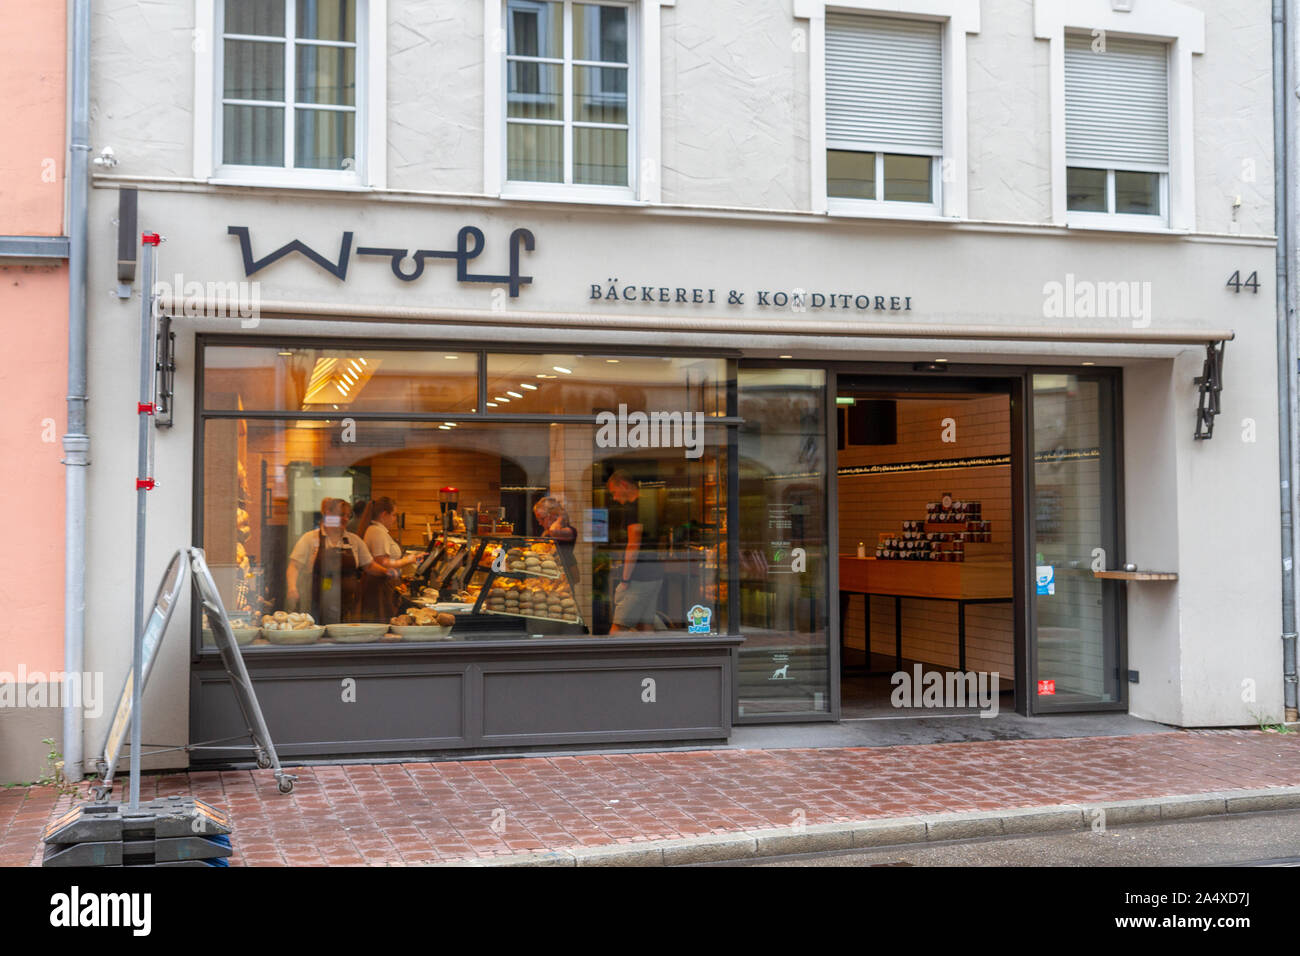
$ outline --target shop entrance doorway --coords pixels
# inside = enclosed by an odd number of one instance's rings
[[[841,664],[840,703],[842,720],[916,718],[1017,710],[1016,677],[1022,657],[1023,628],[1017,626],[1016,583],[1023,570],[1018,549],[1021,452],[1013,423],[1014,380],[855,377],[840,374],[835,391]]]

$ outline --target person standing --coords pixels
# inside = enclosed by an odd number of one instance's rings
[[[403,555],[401,547],[391,535],[397,527],[397,508],[394,500],[389,497],[379,497],[368,500],[358,524],[359,532],[366,547],[373,556],[375,561],[400,578],[400,569],[416,563],[423,558],[422,554]],[[397,579],[391,574],[385,576],[367,575],[362,579],[360,617],[363,622],[387,622],[398,613]]]
[[[610,633],[654,630],[664,576],[657,525],[652,512],[648,513],[639,505],[641,494],[638,482],[622,470],[616,470],[607,481],[607,489],[619,508],[611,510],[610,530],[613,541],[623,544],[623,561],[616,572],[619,576],[614,595],[614,610]]]
[[[351,508],[344,499],[324,498],[321,504],[321,520],[319,526],[301,536],[290,554],[286,576],[287,604],[300,610],[306,604],[317,624],[331,624],[355,621],[359,610],[360,584],[363,575],[381,576],[398,574],[375,561],[362,539],[346,530],[347,513]]]

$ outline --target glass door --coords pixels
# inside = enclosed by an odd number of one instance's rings
[[[1116,380],[1106,375],[1032,374],[1032,419],[1033,455],[1031,508],[1033,572],[1031,592],[1031,710],[1036,712],[1120,709],[1123,705],[1121,599],[1117,583],[1097,579],[1092,572],[1115,567],[1121,561],[1117,504]]]
[[[829,524],[827,510],[826,371],[818,369],[741,368],[738,375],[738,415],[743,419],[738,438],[738,549],[739,629],[746,641],[739,651],[737,719],[742,720],[824,714],[831,712],[828,589]]]

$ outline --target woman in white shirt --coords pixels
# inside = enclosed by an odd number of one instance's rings
[[[309,609],[318,625],[357,621],[363,581],[398,575],[382,563],[375,560],[363,539],[345,530],[349,504],[342,499],[326,498],[321,503],[321,522],[319,527],[303,534],[296,543],[290,555],[286,574],[287,596],[290,608]]]
[[[388,578],[367,577],[363,580],[361,595],[361,621],[386,622],[398,613],[400,604],[395,587],[401,569],[422,560],[422,554],[403,555],[402,547],[393,539],[392,532],[397,526],[397,505],[391,497],[377,497],[368,502],[358,523],[358,530],[363,536],[364,543],[376,560],[390,571]]]

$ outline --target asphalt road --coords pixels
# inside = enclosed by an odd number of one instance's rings
[[[1035,836],[1010,837],[819,854],[728,864],[767,867],[862,867],[891,866],[965,867],[976,866],[1219,866],[1249,865],[1300,866],[1300,811],[1276,811],[1146,825],[1114,827],[1102,832],[1085,831]]]

